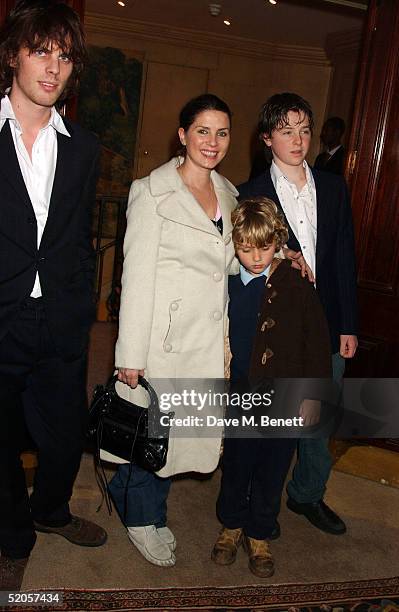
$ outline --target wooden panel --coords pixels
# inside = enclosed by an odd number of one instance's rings
[[[347,177],[351,188],[357,248],[361,342],[358,358],[348,367],[351,374],[375,376],[398,376],[399,366],[399,188],[396,178],[399,173],[399,151],[398,146],[399,114],[399,4],[396,0],[371,0],[361,63],[361,72],[355,107],[348,162]],[[374,349],[370,351],[370,341],[374,342]]]

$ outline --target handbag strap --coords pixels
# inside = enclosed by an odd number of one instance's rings
[[[145,389],[149,396],[150,402],[148,409],[154,410],[156,414],[160,414],[158,397],[154,389],[151,385],[143,376],[139,375],[138,378],[138,385],[142,386]],[[106,386],[106,390],[111,392],[117,394],[115,386],[118,381],[118,375],[113,375],[108,382]]]
[[[105,502],[110,516],[112,512],[112,507],[111,498],[109,492],[108,483],[100,453],[102,432],[102,423],[100,423],[97,432],[97,440],[94,459],[95,465],[95,471],[96,479],[102,495],[102,499],[96,511],[100,511],[103,501]],[[146,390],[150,398],[150,402],[148,409],[154,410],[157,416],[160,415],[159,404],[158,398],[156,392],[147,380],[143,376],[139,375],[138,380],[138,384]],[[137,427],[135,436],[132,442],[129,465],[129,471],[124,494],[124,521],[126,522],[128,499],[128,491],[130,479],[132,473],[133,465],[132,461],[134,449],[136,442],[139,428]],[[110,394],[117,395],[115,386],[118,379],[118,375],[113,375],[104,387],[104,391]],[[144,411],[139,417],[139,424],[144,416]],[[101,397],[97,399],[100,401]]]

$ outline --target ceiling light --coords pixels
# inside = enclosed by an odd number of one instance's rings
[[[223,23],[228,26],[232,25],[230,24],[232,23],[228,20],[224,20]]]
[[[269,0],[269,3],[273,5],[276,5],[277,4],[277,0]]]
[[[125,7],[125,2],[121,1],[123,0],[118,0],[118,5],[123,6],[121,7]]]

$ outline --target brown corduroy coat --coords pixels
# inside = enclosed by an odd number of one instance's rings
[[[256,336],[254,341],[249,376],[251,381],[261,381],[267,378],[293,378],[300,377],[327,378],[332,375],[330,339],[326,319],[317,292],[307,278],[303,278],[298,270],[292,268],[290,260],[282,260],[275,258],[272,263],[272,270],[267,281],[260,311]]]

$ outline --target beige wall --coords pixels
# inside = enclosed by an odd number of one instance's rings
[[[133,176],[141,175],[167,159],[176,130],[178,113],[183,103],[192,95],[197,95],[207,83],[207,90],[220,96],[229,104],[233,113],[233,135],[231,149],[221,168],[222,173],[236,184],[247,179],[250,168],[250,145],[260,105],[272,93],[280,91],[295,91],[309,100],[314,108],[316,123],[321,126],[326,111],[331,75],[330,63],[323,49],[271,44],[225,36],[212,37],[208,34],[161,26],[88,14],[85,20],[89,43],[101,46],[110,46],[120,48],[128,55],[143,60],[148,80],[144,78],[139,142]],[[309,158],[313,160],[319,149],[318,139],[314,138]],[[157,73],[159,82],[151,77]],[[189,90],[185,96],[185,81]],[[160,112],[153,114],[158,105]]]

